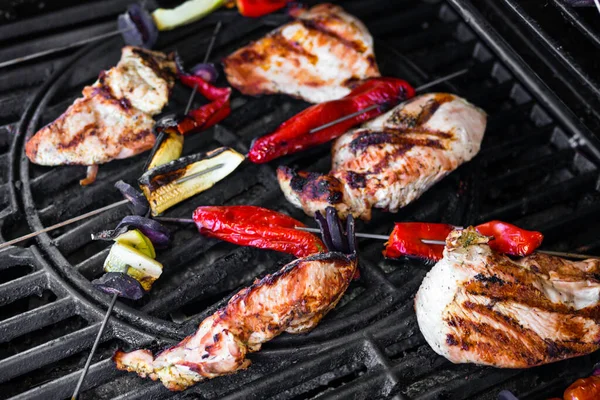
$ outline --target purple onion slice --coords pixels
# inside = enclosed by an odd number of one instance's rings
[[[151,49],[154,45],[158,37],[158,30],[151,16],[146,9],[139,4],[135,3],[130,5],[125,13],[118,16],[118,27],[122,34],[126,44]]]
[[[191,68],[190,73],[201,78],[205,81],[210,83],[214,83],[218,78],[219,74],[217,69],[213,63],[200,63]]]
[[[114,185],[122,194],[126,199],[130,201],[130,207],[133,213],[137,215],[147,215],[149,208],[149,204],[145,196],[140,192],[130,185],[119,179]]]
[[[117,294],[118,296],[134,300],[139,300],[146,293],[138,281],[130,276],[123,273],[113,272],[109,272],[104,274],[101,278],[92,281],[92,284],[98,289],[109,294]]]
[[[113,240],[120,235],[124,233],[129,229],[138,229],[151,241],[155,248],[164,249],[170,244],[171,234],[169,230],[160,223],[152,219],[134,215],[123,217],[115,229],[100,232],[92,234],[92,240]]]
[[[513,393],[507,390],[502,390],[498,395],[498,400],[519,400]]]

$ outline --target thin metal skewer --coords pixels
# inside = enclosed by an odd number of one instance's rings
[[[121,34],[134,30],[134,28],[129,28],[131,29],[119,30],[110,32],[85,39],[63,46],[51,49],[45,50],[35,53],[10,60],[2,62],[0,62],[0,68],[2,68],[41,57],[72,48],[77,47],[96,41],[104,39]]]
[[[209,58],[215,43],[217,36],[220,30],[222,25],[222,23],[220,20],[215,27],[213,32],[206,52],[204,58],[203,63],[206,64]],[[197,88],[197,83],[193,88],[192,93],[188,101],[184,114],[187,115],[191,107]]]
[[[379,107],[384,107],[384,105],[374,104],[365,108],[344,116],[335,120],[310,130],[309,133],[310,134],[317,132],[335,125],[339,123],[353,118],[362,114],[366,113]],[[439,78],[416,88],[415,91],[419,92],[435,85],[452,79],[468,72],[468,69],[463,69],[450,74]]]
[[[37,236],[43,233],[48,232],[92,216],[99,214],[103,212],[117,207],[121,205],[127,204],[129,201],[125,199],[98,209],[89,212],[81,215],[56,224],[42,229],[37,231],[12,240],[0,244],[0,249],[5,248],[14,244]]]
[[[600,257],[592,255],[581,254],[568,252],[562,252],[543,250],[536,250],[536,252],[556,256],[568,258],[585,259],[593,258],[596,259]],[[358,237],[376,239],[385,240],[389,240],[389,236],[383,235],[372,234],[364,233],[356,233],[355,236]],[[445,246],[445,241],[426,239],[421,239],[421,242],[425,244],[438,245]],[[303,227],[296,226],[296,229],[309,232],[318,233],[321,231],[315,228]]]
[[[35,237],[42,233],[50,231],[100,213],[107,210],[118,206],[127,203],[127,199],[113,204],[70,219],[43,229],[1,244],[0,245],[0,250],[4,248],[27,239]],[[314,128],[311,132],[323,129],[337,123],[373,109],[380,105],[373,105],[364,109],[336,120],[317,128]],[[467,69],[463,69],[416,88],[417,91],[431,86],[463,74],[467,72]],[[220,164],[186,177],[179,179],[176,183],[181,183],[217,169],[224,165]],[[207,61],[209,55],[213,48],[216,36],[218,33],[222,24],[219,20],[210,41],[209,46],[205,55],[205,61]],[[196,92],[194,87],[186,108],[186,114],[188,112]],[[387,240],[387,237],[376,237],[374,236],[370,238]]]
[[[117,299],[118,295],[116,292],[113,296],[103,320],[100,328],[96,338],[79,379],[76,387],[71,399],[76,400],[79,394],[81,387],[89,369],[93,356],[100,342],[101,338],[111,314]]]
[[[176,184],[179,184],[203,175],[221,168],[225,165],[222,163],[215,165],[204,170],[196,172],[196,173],[186,176],[175,181]]]

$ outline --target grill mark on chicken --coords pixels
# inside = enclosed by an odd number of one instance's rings
[[[151,53],[145,50],[138,48],[134,47],[131,52],[138,56],[142,59],[144,64],[151,68],[161,78],[171,84],[175,81],[175,77],[173,73],[173,68],[169,67],[161,67],[161,63],[168,63],[172,57],[162,55],[157,52],[153,52]]]
[[[283,93],[314,103],[338,99],[350,93],[350,89],[356,82],[370,78],[380,76],[373,52],[373,40],[365,26],[338,6],[330,4],[320,4],[297,13],[297,19],[280,27],[258,40],[234,52],[223,60],[224,69],[229,83],[244,94],[253,95]]]
[[[310,215],[333,204],[341,215],[349,214],[369,221],[372,207],[384,209],[394,212],[417,198],[432,185],[464,162],[470,160],[479,150],[486,124],[486,114],[459,97],[449,94],[432,93],[418,96],[408,101],[354,130],[347,132],[336,140],[332,148],[332,171],[325,177],[310,176],[312,181],[327,181],[337,183],[331,187],[336,191],[335,198],[342,201],[328,204],[323,193],[318,196],[304,189],[305,185],[294,185],[291,181],[293,174],[288,171],[278,172],[279,185],[289,201]]]
[[[402,130],[409,128],[414,128],[425,125],[442,105],[455,99],[455,96],[445,93],[437,93],[422,106],[418,114],[400,113],[393,114],[390,119],[390,123],[402,126]],[[414,98],[407,101],[405,105],[412,103],[417,98]],[[444,132],[438,132],[444,135],[448,134]]]
[[[368,49],[363,42],[356,41],[352,41],[347,39],[328,29],[326,24],[327,20],[322,18],[311,19],[313,20],[301,19],[299,20],[304,27],[309,31],[317,32],[333,39],[343,44],[349,48],[359,53],[364,53]]]
[[[83,97],[78,99],[56,120],[39,130],[27,143],[25,147],[26,154],[32,162],[43,165],[96,165],[116,159],[130,157],[151,148],[155,142],[152,130],[154,123],[152,116],[158,113],[168,101],[169,92],[175,80],[175,64],[170,56],[157,52],[127,46],[122,49],[121,59],[116,66],[107,71],[101,71],[97,80],[94,84],[83,89]]]
[[[418,138],[403,136],[400,135],[403,133],[411,133],[411,135],[418,135],[422,134],[427,135],[428,131],[419,132],[404,130],[397,130],[393,131],[389,130],[384,132],[367,132],[359,136],[350,143],[350,147],[354,153],[364,152],[369,146],[377,146],[383,144],[391,144],[399,147],[389,156],[395,157],[399,156],[410,149],[415,146],[431,147],[441,149],[445,148],[439,140],[427,138]]]
[[[226,306],[204,320],[200,325],[197,332],[154,357],[148,350],[139,350],[128,353],[117,351],[113,357],[118,369],[137,373],[143,377],[149,377],[154,380],[160,379],[166,387],[172,390],[182,390],[202,380],[232,373],[247,368],[251,362],[246,357],[247,352],[258,351],[263,343],[286,331],[292,333],[304,332],[314,328],[324,315],[338,303],[356,272],[357,264],[356,257],[330,251],[294,261],[275,273],[255,282],[232,297]]]
[[[297,172],[286,167],[280,167],[282,168],[286,168],[287,173],[289,173],[291,177],[291,186],[293,190],[304,195],[308,198],[315,200],[324,200],[331,204],[337,204],[343,201],[343,190],[342,183],[334,177],[322,175],[318,173],[304,172]]]
[[[305,57],[312,65],[316,64],[318,60],[318,56],[307,51],[296,41],[286,39],[279,31],[274,33],[271,37],[273,43],[264,50],[267,55],[271,51],[275,51],[282,57],[286,58],[292,53]],[[297,67],[300,68],[300,63],[298,59],[290,58],[291,60],[295,61]]]
[[[535,366],[593,352],[600,347],[600,286],[593,276],[600,265],[596,260],[574,262],[555,257],[537,254],[514,260],[492,251],[487,244],[487,239],[470,227],[464,231],[453,231],[448,237],[443,259],[438,262],[426,276],[415,298],[415,307],[419,326],[427,341],[437,353],[445,356],[453,362],[467,362],[511,368],[522,368]]]

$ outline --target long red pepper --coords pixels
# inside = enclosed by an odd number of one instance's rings
[[[416,91],[404,80],[393,78],[375,78],[366,81],[357,87],[349,94],[341,99],[314,105],[306,109],[282,124],[272,133],[257,139],[252,146],[248,155],[250,160],[255,163],[264,163],[285,155],[297,152],[329,141],[343,134],[350,128],[375,117],[404,100],[414,97]],[[379,107],[354,117],[313,133],[308,133],[313,129],[373,105],[381,105]]]
[[[219,88],[212,85],[201,78],[193,75],[183,74],[179,74],[180,81],[187,86],[194,88],[211,102],[205,105],[190,111],[189,113],[178,121],[177,128],[180,134],[187,134],[207,129],[221,121],[229,115],[231,111],[229,98],[231,94],[231,88]]]
[[[232,243],[279,251],[301,257],[325,251],[325,246],[317,236],[311,233],[295,229],[296,226],[306,226],[299,221],[282,213],[255,206],[203,206],[196,209],[193,215],[194,221],[200,233],[206,236],[218,238]]]
[[[600,399],[600,376],[589,376],[591,377],[579,379],[566,389],[563,396],[563,400],[595,400]]]
[[[286,4],[293,0],[236,0],[236,4],[240,13],[244,16],[249,17],[259,17],[273,12],[286,6]]]
[[[409,222],[407,223],[396,223],[389,240],[383,253],[385,257],[396,258],[405,255],[420,257],[438,261],[442,258],[444,245],[423,244],[422,239],[445,241],[446,237],[455,228],[450,225],[438,223],[427,223]],[[494,250],[501,253],[517,256],[525,256],[530,254],[541,245],[544,236],[539,232],[526,230],[505,222],[495,220],[476,226],[475,229],[481,234],[492,238],[489,242],[489,246]]]

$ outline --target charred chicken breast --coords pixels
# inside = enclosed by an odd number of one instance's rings
[[[425,277],[415,299],[415,308],[419,326],[425,338],[434,351],[455,363],[473,363],[506,368],[527,368],[590,353],[600,348],[600,260],[590,259],[578,262],[538,253],[515,260],[491,250],[487,243],[488,239],[472,228],[451,232],[447,239],[443,257]]]
[[[380,76],[373,51],[373,40],[367,29],[359,20],[343,11],[341,7],[330,4],[321,4],[299,12],[296,20],[273,31],[263,38],[240,49],[224,59],[223,64],[229,83],[243,93],[250,95],[281,93],[291,95],[313,103],[317,103],[341,98],[349,93],[351,85],[359,80]]]
[[[463,163],[473,158],[479,151],[486,125],[486,113],[461,98],[447,93],[431,93],[418,96],[399,105],[390,111],[339,137],[334,143],[332,149],[332,170],[328,175],[306,172],[298,172],[284,166],[278,168],[278,179],[283,193],[290,202],[310,215],[329,206],[335,207],[341,215],[352,215],[368,221],[371,217],[371,208],[381,208],[394,212],[416,199],[434,184]]]
[[[137,373],[141,376],[160,380],[170,390],[182,390],[202,380],[232,373],[248,367],[251,361],[246,358],[246,353],[258,351],[262,344],[284,332],[301,333],[309,331],[315,327],[327,312],[337,305],[357,270],[357,261],[353,239],[353,228],[348,228],[348,234],[339,248],[335,248],[330,239],[323,239],[329,248],[344,251],[351,250],[350,255],[339,252],[322,253],[298,259],[284,266],[280,271],[256,281],[252,286],[243,289],[233,296],[226,306],[203,321],[196,332],[178,344],[154,356],[149,350],[138,350],[128,353],[118,351],[113,358],[119,369]],[[342,232],[339,227],[335,232]]]
[[[167,102],[175,77],[175,65],[172,59],[161,53],[133,47],[127,46],[122,49],[121,61],[116,66],[107,71],[103,71],[94,85],[83,88],[83,97],[76,100],[58,119],[42,128],[27,142],[25,150],[27,156],[33,163],[50,166],[70,164],[83,165],[95,165],[105,163],[115,159],[127,158],[152,148],[155,140],[152,130],[154,123],[152,116],[160,112]]]

